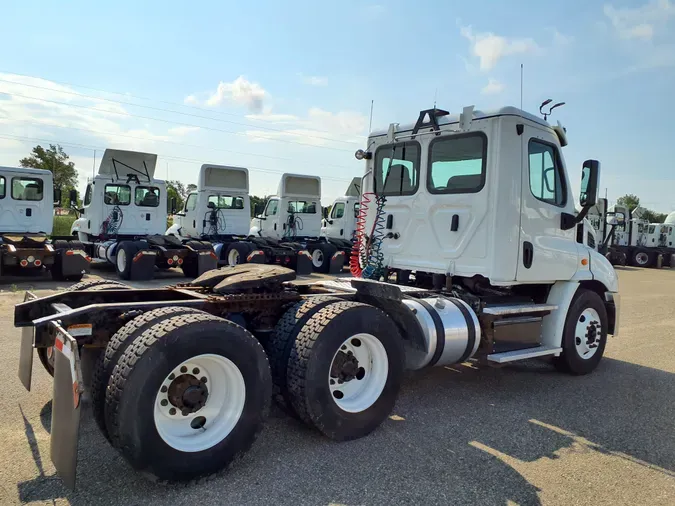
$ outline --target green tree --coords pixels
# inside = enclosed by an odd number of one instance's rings
[[[251,194],[250,199],[251,217],[255,216],[256,208],[260,214],[264,208],[269,198],[268,196],[260,197],[252,195]]]
[[[632,211],[638,207],[640,203],[639,197],[633,194],[627,194],[617,199],[617,204],[625,207]]]
[[[668,215],[663,213],[658,213],[648,209],[647,209],[642,213],[642,217],[650,223],[663,223]]]
[[[54,187],[62,190],[62,202],[68,200],[68,192],[72,189],[76,188],[78,173],[73,162],[69,161],[69,157],[60,145],[49,144],[49,149],[45,149],[40,144],[33,148],[31,156],[23,158],[18,162],[20,166],[26,168],[34,168],[48,170],[52,172],[54,181]]]
[[[196,191],[197,186],[193,184],[188,184],[186,185],[180,181],[176,180],[170,180],[166,182],[167,186],[167,204],[169,207],[168,211],[171,211],[170,207],[172,198],[176,198],[176,209],[178,210],[183,209],[184,203],[190,193]]]

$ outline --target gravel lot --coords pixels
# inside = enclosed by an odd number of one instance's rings
[[[133,472],[100,435],[88,409],[84,409],[80,437],[78,490],[74,494],[61,486],[49,457],[51,379],[35,360],[32,394],[25,391],[18,379],[19,331],[13,327],[13,307],[30,285],[41,295],[64,286],[47,280],[22,280],[0,285],[1,350],[0,431],[0,504],[144,505],[195,504],[202,506],[229,504],[357,505],[362,504],[651,504],[675,505],[675,270],[644,270],[624,268],[619,272],[622,292],[621,337],[610,339],[602,364],[587,378],[561,375],[545,362],[528,363],[497,369],[468,367],[438,368],[409,375],[391,419],[369,437],[350,443],[332,443],[276,410],[252,450],[228,472],[202,484],[185,487],[153,485]],[[168,284],[184,278],[167,272],[152,284]]]

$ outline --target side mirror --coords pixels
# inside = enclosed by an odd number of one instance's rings
[[[78,195],[77,190],[73,189],[72,188],[69,192],[69,199],[71,206],[75,206],[77,203]]]
[[[177,210],[177,206],[176,199],[175,197],[172,197],[170,201],[170,214],[176,214]]]
[[[53,200],[54,206],[59,206],[61,202],[62,194],[61,190],[56,188],[54,188],[53,193]]]
[[[606,223],[611,226],[616,226],[619,224],[619,220],[614,216],[608,216],[606,220]]]
[[[589,208],[593,206],[597,203],[598,192],[600,172],[600,163],[596,160],[588,160],[583,163],[582,170],[582,176],[580,196],[580,206]]]
[[[324,219],[328,219],[328,208],[326,207],[322,207],[322,215]]]
[[[260,204],[255,204],[254,209],[254,216],[256,216],[256,217],[262,214],[263,210],[263,206]]]

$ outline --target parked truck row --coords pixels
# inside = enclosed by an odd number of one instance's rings
[[[484,113],[467,106],[459,115],[436,109],[421,111],[416,122],[373,132],[357,156],[364,164],[360,201],[378,204],[359,207],[353,248],[379,268],[367,270],[369,278],[327,279],[308,284],[295,282],[296,272],[279,265],[244,264],[211,270],[190,282],[164,288],[134,289],[118,284],[84,285],[39,299],[30,293],[15,309],[14,324],[22,330],[19,376],[27,390],[31,385],[33,351],[55,346],[50,457],[67,487],[75,486],[82,393],[90,392],[94,418],[105,437],[135,469],[157,480],[186,481],[218,473],[251,447],[264,424],[272,397],[303,423],[333,440],[344,441],[367,436],[389,416],[401,387],[403,372],[470,361],[496,367],[519,360],[549,358],[558,370],[581,376],[595,370],[603,355],[608,334],[618,335],[620,307],[617,275],[607,258],[590,246],[578,230],[590,208],[596,204],[600,165],[592,159],[582,165],[581,212],[576,211],[562,148],[568,143],[565,129],[512,106]],[[317,182],[292,176],[253,222],[266,245],[282,244],[308,252],[321,233],[307,218],[321,215]],[[218,221],[200,229],[198,212],[191,223],[198,232],[222,231]],[[220,202],[209,207],[210,193],[203,184],[206,217]],[[336,205],[333,223],[355,211],[345,206],[342,216]],[[226,249],[241,241],[234,234]]]

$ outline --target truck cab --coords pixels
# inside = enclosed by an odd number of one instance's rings
[[[576,224],[582,221],[586,212],[577,214],[562,150],[567,143],[566,130],[559,124],[554,127],[538,117],[511,106],[492,112],[479,112],[468,106],[459,116],[435,109],[421,112],[417,123],[403,126],[394,123],[388,130],[373,132],[368,141],[369,150],[356,155],[366,159],[366,175],[363,191],[382,201],[381,209],[373,205],[368,209],[365,230],[375,230],[370,242],[378,246],[379,263],[390,268],[463,277],[479,276],[494,286],[505,286],[600,278],[608,290],[616,290],[616,275],[606,259],[576,239]],[[599,175],[599,163],[590,159],[582,166],[582,208],[594,205]]]
[[[248,170],[245,168],[205,164],[201,166],[198,181],[197,190],[189,194],[186,199],[182,210],[174,214],[174,224],[165,233],[184,239],[194,239],[207,238],[216,243],[236,237],[245,237],[249,232],[250,207]]]
[[[163,233],[166,229],[167,209],[166,185],[164,181],[154,179],[157,155],[153,154],[107,149],[100,163],[98,174],[88,180],[80,216],[71,226],[71,234],[77,236],[80,241],[88,242],[101,237],[116,236],[144,236]]]
[[[316,239],[321,235],[321,181],[320,177],[285,173],[283,174],[279,185],[277,195],[270,197],[262,213],[260,213],[251,220],[249,235],[255,235],[285,241]]]
[[[354,178],[350,184],[344,196],[337,198],[333,203],[328,214],[326,213],[321,231],[321,235],[329,239],[333,239],[350,241],[353,239],[360,206],[360,192],[361,178]]]

